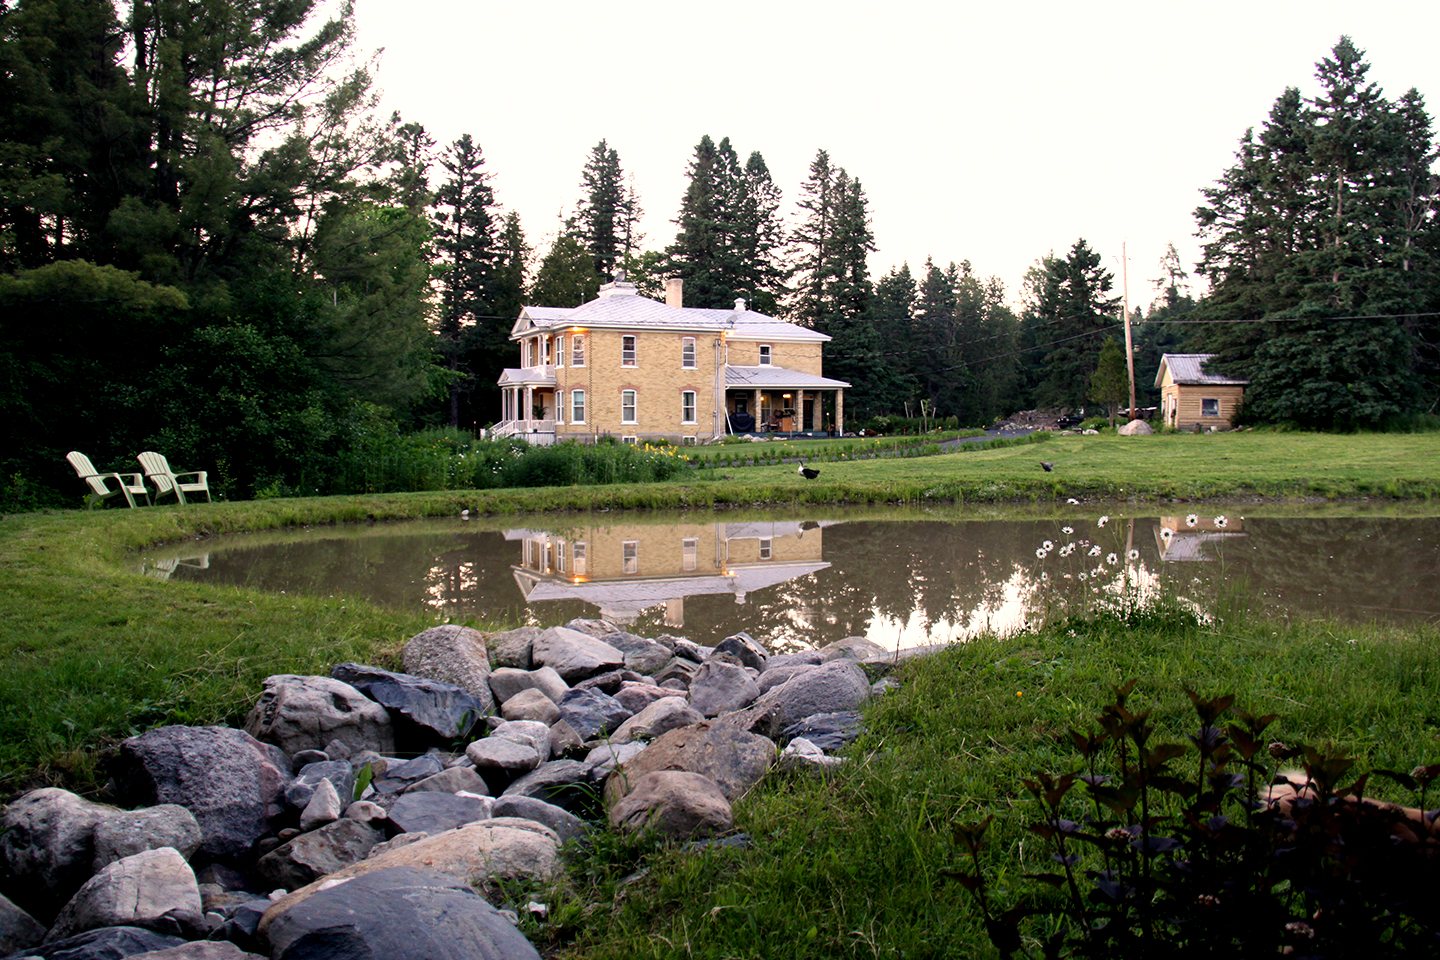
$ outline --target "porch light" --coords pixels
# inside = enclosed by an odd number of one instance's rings
[[[785,393],[781,395],[785,399],[791,399],[792,394],[788,393]]]

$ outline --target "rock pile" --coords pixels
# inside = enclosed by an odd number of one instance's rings
[[[425,630],[403,648],[404,674],[346,662],[326,676],[275,675],[268,679],[243,728],[168,726],[125,740],[110,760],[112,807],[52,787],[30,792],[9,805],[0,824],[0,955],[6,960],[141,957],[153,960],[375,956],[402,960],[440,957],[539,958],[508,912],[495,909],[475,889],[495,881],[545,879],[563,869],[559,848],[595,829],[655,830],[679,840],[711,837],[733,831],[732,803],[774,768],[824,773],[842,762],[831,754],[859,736],[861,702],[896,683],[886,674],[912,651],[897,656],[857,637],[804,653],[774,655],[744,632],[708,648],[677,637],[642,638],[601,620],[576,620],[561,628],[524,628],[490,637],[454,624]]]

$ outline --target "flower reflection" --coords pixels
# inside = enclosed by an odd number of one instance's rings
[[[1197,525],[1198,521],[1198,514],[1188,514],[1185,521],[1188,527],[1193,527]]]
[[[1223,515],[1214,517],[1214,524],[1219,529],[1224,529],[1228,523],[1228,519]]]
[[[1106,559],[1106,563],[1112,565],[1118,562],[1118,557],[1116,553],[1112,552],[1107,555]]]

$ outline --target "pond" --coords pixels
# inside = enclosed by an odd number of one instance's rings
[[[1054,508],[818,509],[803,513],[624,512],[326,527],[216,539],[151,551],[141,567],[156,576],[324,596],[355,596],[393,607],[428,608],[439,621],[497,620],[546,626],[581,617],[605,617],[640,635],[679,634],[708,645],[742,629],[775,646],[816,646],[849,636],[864,636],[889,649],[965,639],[987,629],[1003,633],[1120,597],[1147,598],[1169,593],[1207,617],[1221,605],[1292,617],[1404,623],[1440,621],[1440,518],[1432,516],[1346,515],[1292,508],[1289,515],[1262,515],[1267,508],[1181,504],[1139,514],[1137,504],[1115,504],[1109,513],[1057,514]]]

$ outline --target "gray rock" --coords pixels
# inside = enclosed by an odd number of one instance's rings
[[[332,757],[323,750],[316,750],[312,749],[299,751],[291,759],[293,769],[300,770],[312,763],[324,762],[335,759],[344,759],[348,757]]]
[[[262,694],[246,719],[245,730],[259,740],[277,745],[288,757],[306,749],[319,749],[337,738],[354,752],[370,749],[385,755],[394,751],[394,737],[391,721],[385,709],[350,685],[329,677],[281,674],[270,676],[264,681]]]
[[[672,657],[671,649],[655,641],[630,633],[621,631],[608,633],[597,638],[623,653],[625,668],[642,674],[651,674],[664,665]]]
[[[614,647],[579,632],[562,627],[551,627],[534,638],[531,651],[532,662],[538,666],[550,666],[569,684],[596,674],[621,667],[624,662],[624,655]]]
[[[702,646],[684,638],[678,638],[674,641],[672,652],[676,658],[688,660],[698,664],[704,661],[714,652],[713,648]]]
[[[345,807],[343,817],[368,825],[378,826],[388,821],[388,812],[379,804],[366,800],[358,800]]]
[[[378,777],[372,784],[377,792],[383,795],[401,792],[415,783],[442,772],[446,765],[439,755],[426,754],[407,761],[399,762],[390,761],[386,764],[383,777]]]
[[[732,802],[761,780],[776,759],[777,749],[773,741],[718,721],[707,722],[671,730],[660,736],[637,756],[624,764],[606,779],[605,796],[611,804],[629,792],[633,784],[650,772],[676,770],[700,774],[714,781]]]
[[[493,711],[494,703],[487,684],[482,698],[455,684],[353,663],[343,663],[332,668],[331,676],[354,687],[387,709],[396,725],[397,735],[418,737],[422,742],[451,741],[467,733],[482,716]]]
[[[798,663],[790,665],[772,668],[768,669],[761,673],[757,680],[757,686],[762,694],[784,683],[795,676],[818,667],[818,664],[805,664]]]
[[[660,686],[651,679],[647,678],[647,682],[624,682],[613,696],[621,705],[633,715],[639,713],[658,700],[674,696],[675,691]]]
[[[568,691],[559,703],[561,716],[583,739],[589,740],[612,731],[632,715],[614,698],[594,689],[581,688]]]
[[[248,854],[256,839],[272,831],[273,821],[285,812],[283,790],[292,778],[289,760],[277,747],[261,742],[241,730],[221,727],[165,726],[123,741],[112,769],[118,797],[126,804],[151,806],[170,802],[185,807],[194,815],[203,833],[199,853],[215,858],[239,858]]]
[[[831,713],[817,714],[798,721],[784,728],[778,738],[783,744],[802,737],[828,755],[857,740],[862,730],[862,719],[859,713],[854,711],[842,711]]]
[[[520,720],[502,723],[492,731],[491,736],[531,746],[543,757],[548,757],[550,750],[550,727],[544,723]]]
[[[702,775],[680,771],[656,771],[641,777],[624,798],[612,806],[609,813],[609,823],[616,829],[629,834],[653,829],[666,837],[686,839],[714,836],[729,831],[733,825],[733,815],[729,801],[718,785]]]
[[[503,792],[502,796],[525,796],[534,797],[572,811],[592,800],[593,790],[589,778],[589,766],[581,762],[572,760],[553,760],[542,764],[534,770],[513,782]]]
[[[364,859],[371,849],[385,837],[372,827],[353,819],[341,819],[309,832],[300,834],[259,859],[254,871],[268,886],[294,890]]]
[[[0,858],[4,864],[12,894],[24,909],[45,921],[52,919],[58,910],[92,874],[95,855],[94,832],[99,822],[122,813],[116,808],[90,802],[68,791],[57,788],[42,788],[23,795],[7,807],[0,825]]]
[[[46,943],[60,940],[91,930],[108,927],[137,926],[176,936],[193,935],[202,929],[201,902],[197,882],[188,864],[174,848],[165,847],[141,852],[109,864],[87,881],[62,909],[46,938]]]
[[[715,646],[712,656],[727,653],[736,657],[742,665],[763,671],[770,655],[767,649],[747,633],[741,632],[724,639]]]
[[[877,697],[903,688],[903,684],[894,677],[886,676],[871,684],[871,695]]]
[[[486,703],[490,698],[488,678],[491,666],[485,635],[471,628],[453,624],[446,624],[427,629],[411,638],[402,650],[402,665],[405,673],[457,686]]]
[[[669,661],[651,677],[661,686],[668,686],[675,682],[681,683],[682,688],[688,688],[692,678],[699,671],[700,662],[676,656]]]
[[[467,748],[467,757],[472,760],[480,771],[494,770],[512,773],[523,773],[533,770],[548,758],[548,750],[543,756],[533,745],[491,735],[493,736],[472,742]]]
[[[1132,420],[1121,426],[1116,431],[1118,435],[1127,436],[1139,436],[1152,435],[1154,430],[1146,421],[1138,420]]]
[[[533,797],[523,796],[509,796],[495,799],[492,815],[496,817],[520,818],[539,822],[554,831],[562,844],[581,838],[590,830],[585,822],[562,808]]]
[[[584,762],[590,769],[588,778],[595,781],[601,780],[617,767],[640,753],[648,745],[644,742],[636,741],[621,743],[612,739],[596,746],[587,753]]]
[[[202,833],[199,823],[189,810],[177,804],[161,804],[132,811],[120,812],[97,823],[94,836],[95,854],[91,869],[96,872],[113,862],[143,851],[168,847],[173,848],[187,861],[200,848]]]
[[[576,618],[563,625],[564,627],[597,639],[601,639],[620,630],[617,624],[601,619],[592,619]]]
[[[371,851],[367,858],[375,858],[383,856],[392,851],[429,838],[430,834],[423,832],[399,833],[392,838],[376,845]]]
[[[198,941],[162,950],[148,952],[132,956],[129,960],[267,960],[262,955],[246,952],[233,943],[221,941]]]
[[[863,660],[873,657],[882,657],[889,653],[885,648],[865,638],[856,636],[834,642],[820,648],[819,652],[822,656],[825,663],[838,659]]]
[[[435,792],[406,793],[397,799],[390,810],[390,821],[403,833],[422,832],[432,835],[492,817],[493,801],[489,797],[475,798]]]
[[[610,736],[611,743],[622,744],[640,740],[651,740],[670,730],[701,722],[704,718],[683,696],[667,696],[654,702],[621,724]]]
[[[7,955],[13,952],[22,951],[41,942],[47,932],[46,927],[6,897],[0,895],[0,953]]]
[[[744,710],[726,716],[725,720],[743,729],[774,737],[790,725],[817,714],[854,710],[870,696],[870,684],[863,670],[855,660],[841,657],[799,674],[762,695],[754,704]]]
[[[336,794],[348,800],[354,797],[355,772],[351,762],[344,760],[326,760],[318,763],[311,763],[302,768],[285,790],[285,798],[288,805],[301,809],[307,806],[322,782],[329,782]]]
[[[301,813],[299,822],[301,831],[310,831],[340,818],[342,811],[342,805],[340,797],[330,780],[322,780]]]
[[[69,937],[29,948],[24,953],[5,960],[24,958],[39,958],[43,960],[115,960],[140,956],[146,953],[183,945],[187,942],[179,937],[167,935],[135,926],[118,926],[92,930]]]
[[[572,689],[592,689],[613,696],[625,682],[639,682],[647,679],[642,675],[629,670],[621,669],[607,671],[589,677],[574,684]]]
[[[562,714],[555,701],[551,700],[543,691],[533,688],[522,690],[504,701],[501,707],[501,715],[508,720],[531,720],[549,724],[561,718]]]
[[[501,667],[492,671],[489,676],[489,684],[494,700],[502,704],[524,690],[533,689],[535,685],[532,671],[509,667]]]
[[[440,773],[415,783],[404,791],[404,795],[420,792],[457,793],[462,791],[480,795],[487,795],[489,790],[483,778],[472,767],[450,767]]]
[[[569,753],[582,749],[584,745],[583,740],[570,724],[562,719],[550,725],[551,747],[550,758],[560,758]]]
[[[829,773],[846,762],[841,758],[828,756],[817,746],[803,737],[792,740],[781,752],[777,766],[783,772],[796,772],[819,776]]]
[[[268,928],[272,960],[310,960],[314,958],[384,958],[388,960],[538,960],[540,956],[511,922],[462,881],[431,871],[404,866],[374,872],[313,894],[276,917]]]
[[[691,707],[705,717],[713,717],[738,710],[751,703],[761,695],[757,684],[742,666],[717,659],[710,659],[702,664],[690,683],[689,698]]]
[[[531,670],[533,665],[532,654],[533,641],[544,631],[537,627],[528,626],[490,636],[491,662],[495,668],[508,667],[524,670]]]

